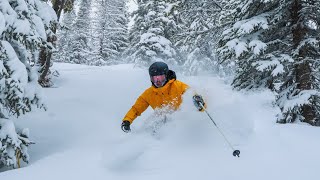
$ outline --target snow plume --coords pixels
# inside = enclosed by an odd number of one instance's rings
[[[209,77],[190,76],[188,77],[183,77],[183,81],[187,83],[194,88],[187,91],[183,96],[183,103],[178,111],[162,114],[163,111],[157,111],[148,113],[133,122],[132,127],[132,133],[120,136],[118,141],[113,141],[112,145],[105,149],[108,153],[104,153],[104,163],[107,169],[117,174],[123,173],[123,171],[132,173],[139,172],[145,172],[151,169],[179,169],[180,166],[192,167],[193,163],[185,163],[185,160],[194,157],[202,159],[207,162],[214,156],[221,156],[213,152],[224,153],[231,156],[232,152],[223,138],[205,112],[198,112],[192,101],[192,96],[195,91],[203,96],[208,105],[207,110],[212,116],[217,124],[225,134],[231,143],[237,147],[246,144],[254,133],[254,129],[258,128],[255,121],[263,122],[267,124],[271,123],[272,115],[261,119],[261,114],[256,116],[252,112],[257,110],[258,104],[251,104],[252,100],[260,99],[268,104],[272,95],[266,92],[262,96],[256,95],[242,97],[241,93],[233,92],[231,87],[224,86],[222,82],[215,78]],[[270,108],[266,105],[263,111]],[[202,170],[203,166],[200,168],[194,168]],[[205,177],[202,179],[211,179]],[[236,94],[230,95],[231,92]],[[240,111],[241,114],[235,113]],[[189,174],[189,171],[184,172]]]

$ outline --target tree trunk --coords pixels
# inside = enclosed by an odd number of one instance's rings
[[[66,0],[56,0],[54,4],[53,3],[53,8],[56,13],[58,22],[59,22],[59,20],[61,16],[62,11],[64,7],[65,3]]]
[[[304,45],[306,46],[300,47],[300,48],[298,57],[294,57],[297,64],[295,68],[296,74],[296,79],[297,87],[299,91],[300,92],[304,90],[308,90],[312,89],[312,83],[311,68],[307,59],[309,53],[308,52],[308,46]],[[293,24],[295,25],[292,31],[294,47],[297,48],[305,38],[307,34],[307,29],[304,24],[302,19],[301,21],[301,18],[300,20],[302,11],[301,12],[303,2],[299,0],[294,0],[292,7],[292,14]],[[301,107],[302,115],[304,118],[304,122],[306,122],[314,126],[314,122],[316,115],[314,111],[314,110],[310,104],[306,104]]]
[[[49,87],[53,85],[48,77],[48,75],[51,63],[52,50],[47,47],[42,47],[39,54],[39,59],[38,64],[39,64],[41,68],[39,80],[38,79],[39,84],[43,87]],[[55,2],[54,0],[53,8],[56,13],[57,17],[58,22],[59,21],[63,7],[64,9],[65,0],[56,0]],[[47,42],[53,44],[51,45],[55,45],[54,43],[56,40],[56,36],[55,36],[57,28],[56,25],[53,25],[52,29],[51,29],[54,35],[51,35],[53,36],[47,38]]]
[[[311,88],[311,69],[308,62],[306,61],[297,66],[296,70],[297,88],[301,91],[306,90],[310,90]],[[307,105],[303,105],[301,109],[302,109],[302,114],[304,118],[304,122],[314,125],[314,122],[316,115],[311,105],[307,104],[309,105],[305,104]]]

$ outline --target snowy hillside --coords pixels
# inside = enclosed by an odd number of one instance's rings
[[[141,180],[166,180],[189,179],[210,180],[214,179],[223,180],[268,180],[272,179],[309,180],[319,179],[317,171],[320,158],[317,153],[320,147],[320,142],[316,137],[320,136],[320,129],[304,124],[289,124],[283,125],[275,123],[277,109],[272,107],[271,102],[274,98],[270,92],[263,92],[247,95],[232,91],[230,87],[217,78],[209,77],[185,77],[178,73],[178,79],[190,85],[206,98],[209,112],[235,148],[242,150],[239,158],[232,156],[232,151],[217,130],[205,113],[197,112],[193,105],[191,98],[192,92],[187,92],[184,96],[184,103],[179,111],[167,116],[168,122],[160,127],[156,123],[162,119],[155,116],[150,108],[133,122],[131,133],[125,134],[120,128],[122,118],[138,97],[150,84],[147,70],[136,68],[131,65],[121,65],[105,67],[95,67],[80,65],[60,64],[56,63],[54,67],[62,74],[56,81],[56,87],[44,89],[48,110],[34,112],[15,120],[16,125],[30,128],[30,139],[37,143],[29,147],[30,164],[23,164],[23,168],[6,171],[2,168],[0,175],[0,180],[103,180],[116,180],[120,179]],[[154,126],[157,126],[157,132],[153,134]]]

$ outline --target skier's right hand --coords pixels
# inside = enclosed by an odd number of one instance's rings
[[[131,131],[130,126],[130,122],[128,120],[124,120],[121,125],[121,129],[125,132],[127,133]]]
[[[196,94],[196,95],[193,96],[193,102],[196,107],[199,111],[204,111],[204,108],[206,108],[206,105],[201,95]]]

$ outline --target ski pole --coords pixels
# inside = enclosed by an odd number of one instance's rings
[[[201,102],[199,103],[200,105],[208,116],[219,131],[222,136],[223,136],[225,140],[233,151],[233,156],[236,156],[241,157],[239,156],[240,154],[240,150],[235,150],[231,144],[223,133],[217,125],[213,119],[207,111],[203,104]]]

